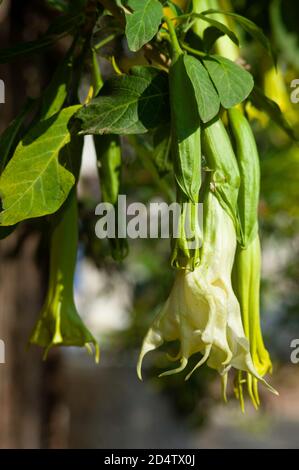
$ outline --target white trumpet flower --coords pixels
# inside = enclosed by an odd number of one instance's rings
[[[202,247],[200,265],[193,270],[179,270],[176,274],[175,281],[171,292],[164,306],[152,324],[143,342],[137,366],[138,376],[142,378],[141,370],[144,357],[148,352],[156,349],[164,343],[178,340],[180,344],[180,350],[177,359],[181,361],[179,367],[163,372],[161,376],[174,374],[182,371],[186,368],[190,356],[196,353],[201,353],[202,357],[191,372],[187,375],[186,380],[190,377],[192,373],[206,361],[208,366],[216,370],[221,374],[224,387],[223,391],[224,399],[227,373],[231,367],[247,372],[267,385],[271,390],[275,392],[255,370],[250,353],[249,343],[245,336],[241,318],[240,307],[231,285],[231,274],[236,248],[236,237],[235,230],[232,220],[219,203],[211,191],[207,194],[204,206],[204,242]]]

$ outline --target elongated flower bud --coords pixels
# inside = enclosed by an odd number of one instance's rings
[[[120,138],[116,135],[94,135],[94,141],[97,155],[98,167],[102,197],[103,202],[110,203],[116,208],[121,184],[121,172],[122,162]],[[124,260],[128,253],[128,243],[126,238],[118,238],[118,212],[116,209],[116,225],[115,229],[116,233],[115,238],[110,238],[111,253],[113,258],[118,261]]]
[[[254,136],[248,121],[241,109],[235,108],[228,111],[230,125],[235,142],[237,159],[241,177],[240,189],[238,199],[238,218],[239,222],[238,241],[239,241],[236,253],[232,278],[234,291],[239,301],[243,325],[246,337],[249,342],[253,363],[259,375],[263,376],[273,370],[269,354],[264,345],[260,323],[260,285],[261,257],[260,242],[258,232],[258,208],[260,185],[260,169],[258,152]],[[258,381],[248,373],[245,379],[241,371],[237,376],[236,381],[235,392],[240,401],[243,410],[244,404],[243,390],[245,384],[254,407],[258,408],[260,402],[258,390]]]
[[[260,191],[260,168],[258,152],[254,136],[249,123],[241,109],[233,108],[228,111],[229,121],[234,139],[236,148],[236,155],[241,178],[238,196],[238,217],[239,221],[238,232],[238,240],[241,246],[245,248],[253,241],[257,234],[258,230],[258,207]]]
[[[251,244],[245,249],[238,247],[236,253],[232,277],[234,290],[240,304],[243,325],[246,337],[248,339],[253,363],[259,375],[263,376],[272,371],[272,364],[269,354],[264,345],[260,324],[260,277],[261,263],[260,244],[258,234]],[[237,377],[236,392],[243,408],[243,391],[244,383],[247,387],[248,393],[256,409],[260,403],[258,391],[258,384],[256,378],[247,375],[245,381],[242,374]]]
[[[51,239],[50,254],[50,274],[48,291],[46,299],[38,320],[30,339],[30,343],[39,345],[45,349],[45,359],[49,350],[55,346],[85,346],[90,352],[90,345],[93,344],[95,349],[95,358],[98,363],[99,357],[99,347],[97,342],[93,336],[85,326],[80,317],[75,307],[73,295],[73,286],[77,252],[78,232],[78,220],[77,205],[75,192],[73,189],[63,208],[55,218],[55,224]]]

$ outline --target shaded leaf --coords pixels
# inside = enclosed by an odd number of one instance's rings
[[[281,9],[282,5],[282,0],[275,0],[271,2],[270,11],[270,17],[274,34],[275,41],[277,45],[281,50],[284,58],[292,67],[296,67],[299,71],[299,35],[294,32],[288,30],[282,19],[282,13]]]
[[[206,51],[209,52],[216,41],[221,37],[225,35],[223,32],[213,26],[210,26],[204,30],[204,34],[203,38],[204,46]]]
[[[87,134],[140,134],[145,132],[158,126],[163,120],[168,119],[169,110],[168,97],[168,78],[166,73],[154,67],[148,67],[136,66],[131,69],[131,74],[114,77],[107,81],[101,91],[98,97],[94,99],[77,113],[76,117],[82,121],[81,125],[82,133]]]
[[[13,156],[0,178],[0,192],[3,210],[0,215],[0,225],[12,225],[27,218],[38,217],[55,212],[62,205],[75,181],[74,176],[60,164],[59,157],[61,150],[70,142],[71,136],[68,126],[69,121],[73,114],[78,110],[80,106],[74,106],[65,109],[56,115],[35,125],[23,139],[17,147]]]
[[[17,138],[20,130],[27,115],[31,110],[35,104],[35,101],[31,99],[28,99],[23,108],[17,117],[12,121],[8,127],[2,134],[0,138],[0,175],[4,169],[13,150],[17,143]]]
[[[161,3],[157,0],[146,0],[142,1],[138,0],[128,0],[128,6],[133,9],[133,14],[126,14],[126,36],[130,50],[135,51],[139,50],[142,46],[151,40],[157,32],[163,16],[163,9]]]
[[[204,64],[207,69],[212,80],[218,92],[222,106],[227,109],[228,109],[244,101],[249,95],[253,88],[254,84],[252,75],[244,69],[230,60],[223,57],[213,55],[208,58],[203,60]]]
[[[193,13],[192,15],[193,17],[202,19],[202,20],[207,22],[220,31],[225,35],[227,35],[231,40],[233,42],[238,46],[239,46],[239,42],[238,38],[235,33],[231,30],[224,24],[218,21],[207,16],[206,17],[204,13]]]
[[[219,111],[220,107],[220,100],[207,71],[200,61],[193,57],[185,54],[184,61],[187,73],[193,85],[195,95],[198,107],[198,111],[202,121],[206,123],[215,117]]]
[[[253,22],[247,18],[232,12],[228,12],[223,10],[210,9],[202,13],[204,15],[217,14],[221,14],[233,17],[235,21],[239,23],[248,34],[249,34],[263,46],[267,51],[272,58],[273,58],[274,62],[276,61],[272,47],[270,42],[266,35],[264,34],[263,30],[259,27]]]
[[[281,110],[278,104],[274,101],[267,97],[259,87],[255,86],[254,89],[249,98],[253,105],[257,108],[266,112],[275,123],[284,130],[287,134],[292,140],[299,141],[299,136],[297,136],[294,130],[288,122]]]

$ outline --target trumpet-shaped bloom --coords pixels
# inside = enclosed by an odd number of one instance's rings
[[[165,342],[180,340],[180,350],[177,357],[180,361],[179,367],[170,370],[160,375],[170,375],[184,370],[187,366],[189,357],[196,353],[201,353],[202,357],[193,370],[188,374],[187,378],[201,365],[207,361],[208,366],[218,371],[223,378],[224,392],[224,398],[227,373],[231,367],[247,372],[257,379],[266,383],[258,373],[253,365],[248,341],[245,336],[241,318],[239,303],[233,291],[231,283],[231,273],[233,265],[236,247],[236,238],[235,229],[231,218],[222,207],[213,193],[209,192],[206,197],[204,208],[204,240],[201,252],[201,264],[193,270],[181,270],[177,272],[172,290],[164,306],[152,324],[144,340],[137,367],[140,379],[143,358],[148,352],[157,348]]]
[[[59,217],[54,229],[51,240],[50,267],[50,275],[48,291],[46,299],[38,320],[30,339],[30,344],[36,344],[45,348],[44,358],[53,346],[85,346],[90,352],[90,345],[94,344],[96,362],[99,358],[99,349],[97,341],[85,326],[76,309],[73,296],[73,287],[74,273],[76,261],[78,229],[77,222],[77,207],[75,195],[76,194],[72,193]]]

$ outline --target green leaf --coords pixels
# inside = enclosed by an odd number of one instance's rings
[[[133,14],[126,14],[126,33],[129,49],[133,51],[137,51],[145,44],[151,40],[158,31],[163,15],[163,10],[162,6],[158,0],[128,0],[128,6],[133,9]]]
[[[205,16],[205,13],[193,13],[192,15],[193,17],[202,19],[202,20],[207,22],[219,30],[224,34],[228,36],[231,40],[233,42],[238,46],[239,46],[239,42],[238,38],[233,31],[232,31],[224,24],[216,20],[209,17]]]
[[[202,121],[206,123],[212,119],[218,114],[220,106],[220,100],[207,71],[200,61],[193,57],[185,54],[184,58],[184,62],[187,73],[192,83],[198,107],[198,111]]]
[[[277,103],[266,96],[261,89],[256,86],[255,85],[254,89],[249,98],[253,105],[257,108],[267,113],[272,120],[280,127],[284,130],[291,139],[298,142],[299,141],[299,137],[291,126],[286,119],[279,106]]]
[[[114,77],[107,81],[101,90],[99,96],[93,100],[79,111],[76,116],[82,121],[81,128],[81,133],[88,134],[140,134],[145,133],[150,129],[154,129],[169,116],[168,89],[168,75],[157,68],[151,67],[136,66],[131,69],[131,74]]]
[[[69,120],[80,106],[73,106],[64,109],[56,115],[35,125],[23,139],[17,147],[13,156],[0,178],[0,192],[3,210],[0,215],[0,224],[6,226],[15,224],[22,220],[54,213],[62,205],[75,181],[74,176],[60,164],[59,159],[60,153],[70,141],[71,135],[68,126]]]
[[[275,56],[270,42],[264,33],[262,29],[253,22],[247,18],[242,16],[235,13],[229,12],[221,10],[210,9],[202,13],[202,15],[217,14],[221,14],[233,17],[243,28],[243,29],[262,45],[273,59],[275,63],[276,61]]]
[[[216,41],[221,37],[225,35],[223,32],[213,26],[210,26],[204,30],[203,43],[204,41],[204,47],[207,52],[209,52]]]
[[[223,57],[213,55],[208,58],[203,60],[204,64],[207,69],[212,80],[218,92],[222,106],[227,109],[228,109],[244,101],[249,95],[253,88],[254,84],[252,75],[244,69],[230,60]]]
[[[36,103],[33,99],[28,99],[23,108],[17,117],[12,121],[8,127],[2,134],[0,138],[0,174],[2,173],[8,161],[8,160],[16,145],[17,138],[24,121],[26,117]]]

